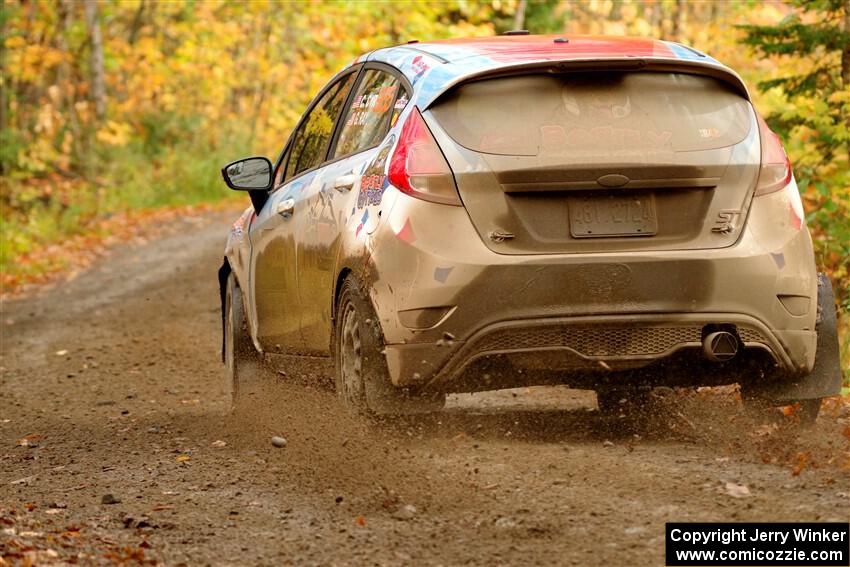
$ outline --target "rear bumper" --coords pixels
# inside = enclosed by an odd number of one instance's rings
[[[776,333],[754,318],[742,314],[718,313],[666,313],[660,314],[586,316],[501,321],[480,329],[466,340],[453,343],[389,345],[387,351],[390,367],[403,377],[405,369],[415,369],[416,379],[405,384],[424,386],[435,390],[464,391],[545,383],[566,383],[579,387],[588,387],[611,380],[624,380],[626,375],[654,373],[658,384],[677,385],[721,384],[739,381],[744,373],[775,366],[792,371],[799,369],[788,353],[787,344],[793,350],[807,350],[816,339],[815,332]],[[709,331],[720,328],[732,330],[739,338],[742,350],[734,360],[723,364],[709,363],[702,355],[702,340]],[[659,364],[675,360],[678,373],[661,372]]]
[[[755,199],[736,245],[712,250],[510,256],[497,254],[486,248],[462,208],[425,203],[394,192],[391,211],[377,235],[371,259],[377,277],[370,288],[387,344],[386,355],[392,380],[398,385],[439,387],[447,390],[484,357],[509,362],[517,372],[567,372],[571,370],[631,370],[697,351],[705,325],[730,325],[737,329],[746,352],[792,373],[811,371],[816,347],[817,279],[810,237],[806,228],[793,225],[784,191]],[[411,328],[402,324],[429,319],[415,316],[419,310],[436,309],[436,313],[448,313],[427,328]]]

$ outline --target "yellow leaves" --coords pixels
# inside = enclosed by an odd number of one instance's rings
[[[113,146],[121,146],[127,144],[129,140],[133,130],[129,124],[116,122],[109,119],[96,133],[96,139],[103,144]]]
[[[827,99],[829,103],[836,104],[845,104],[850,103],[850,89],[845,89],[833,92]]]
[[[26,40],[21,36],[11,36],[6,38],[4,43],[5,47],[11,50],[22,47],[26,45]]]
[[[43,136],[39,136],[28,146],[19,150],[17,157],[17,162],[20,168],[27,172],[36,173],[41,173],[49,171],[50,165],[58,154],[48,138]]]
[[[67,55],[61,51],[42,45],[30,45],[24,44],[14,49],[10,49],[8,56],[7,64],[17,80],[28,82],[37,82],[52,68],[66,60]],[[16,37],[7,38],[6,44],[7,48],[10,40],[24,38]]]

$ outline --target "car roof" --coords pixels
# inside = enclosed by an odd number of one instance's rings
[[[414,86],[414,97],[421,109],[427,107],[452,85],[484,75],[555,63],[572,64],[619,61],[638,65],[681,69],[689,68],[691,72],[711,74],[735,86],[748,99],[746,86],[735,72],[704,53],[675,42],[647,38],[558,34],[553,35],[509,35],[452,39],[410,43],[379,49],[361,56],[354,62],[375,61],[389,64],[400,70]]]
[[[683,57],[708,58],[705,54],[676,43],[655,39],[618,36],[570,35],[559,34],[555,35],[515,35],[450,39],[410,44],[409,46],[440,57],[449,62],[455,62],[467,57],[484,56],[506,63],[515,63],[536,60],[566,60],[579,58],[612,56],[631,57],[667,57],[677,59]]]

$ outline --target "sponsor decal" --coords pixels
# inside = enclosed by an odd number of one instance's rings
[[[385,168],[391,149],[395,142],[395,135],[391,135],[377,153],[372,161],[365,168],[360,180],[360,185],[356,208],[360,209],[367,206],[378,205],[381,203],[384,191],[389,185],[385,172]]]
[[[391,117],[390,124],[390,128],[393,128],[398,120],[399,117],[409,101],[409,98],[406,92],[403,92],[399,98],[395,102]]]
[[[372,112],[381,114],[387,112],[391,107],[395,98],[398,88],[398,84],[386,86],[381,88],[378,94],[374,105],[370,110]]]
[[[547,125],[540,128],[542,148],[544,152],[556,152],[565,147],[568,140],[576,147],[591,148],[622,149],[634,149],[639,148],[648,151],[655,151],[666,149],[672,137],[672,131],[639,130],[634,128],[616,128],[609,126],[602,126],[591,128],[572,128],[567,130],[558,125]]]
[[[356,228],[355,232],[355,236],[359,236],[367,221],[369,217],[369,211],[370,210],[366,209],[360,220],[360,222]]]
[[[394,231],[397,237],[401,240],[411,245],[416,240],[416,236],[414,232],[409,217],[399,231]]]
[[[421,55],[417,55],[411,62],[411,66],[414,72],[414,76],[411,82],[414,85],[431,67],[426,63]]]
[[[358,95],[352,102],[347,120],[346,121],[346,126],[364,126],[368,119],[370,113],[382,114],[390,110],[393,104],[398,88],[398,84],[383,87],[376,93],[365,95]]]
[[[231,228],[231,232],[236,239],[241,241],[243,237],[246,225],[250,216],[251,220],[256,216],[254,211],[251,209],[245,211],[233,224]]]
[[[454,267],[450,266],[451,267],[436,267],[434,271],[434,279],[441,283],[445,283],[447,280]]]

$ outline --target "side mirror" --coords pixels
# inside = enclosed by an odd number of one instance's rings
[[[221,171],[225,182],[231,189],[248,191],[259,190],[266,190],[270,188],[272,175],[272,164],[266,157],[251,157],[235,161],[225,166]]]

